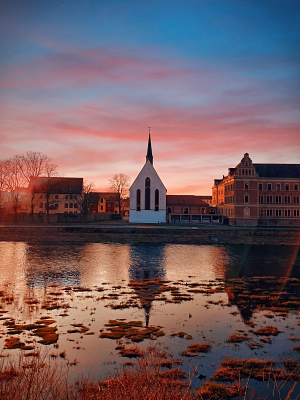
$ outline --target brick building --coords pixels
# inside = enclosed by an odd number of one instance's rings
[[[287,226],[300,225],[300,164],[260,164],[252,163],[248,153],[245,153],[240,163],[234,168],[228,168],[228,174],[221,179],[215,179],[212,191],[212,206],[217,208],[217,212],[228,218],[229,224],[233,225],[262,226]]]

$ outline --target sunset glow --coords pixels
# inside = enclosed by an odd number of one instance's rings
[[[151,132],[154,166],[170,194],[210,194],[214,178],[222,178],[229,168],[237,165],[247,151],[254,163],[299,163],[300,141],[299,83],[300,79],[300,3],[293,0],[247,0],[242,2],[234,0],[188,0],[184,2],[175,0],[142,1],[138,0],[70,0],[42,2],[35,0],[2,0],[0,6],[0,38],[1,45],[0,68],[0,132],[2,160],[29,150],[43,152],[57,164],[59,173],[67,177],[82,177],[100,190],[106,188],[111,177],[117,173],[127,174],[134,180],[145,162],[149,125]]]

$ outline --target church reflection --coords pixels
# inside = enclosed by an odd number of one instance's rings
[[[229,262],[226,268],[225,286],[225,290],[228,296],[228,303],[237,306],[245,323],[249,324],[255,311],[264,309],[268,309],[289,311],[294,308],[295,304],[300,304],[300,254],[298,246],[271,246],[256,246],[246,245],[244,246],[231,246],[227,248]]]
[[[138,281],[143,282],[147,281],[147,284],[142,288],[138,286],[132,286],[134,289],[138,297],[145,314],[145,325],[149,326],[151,308],[153,300],[157,292],[162,285],[161,281],[165,276],[166,273],[165,268],[165,245],[160,246],[148,244],[137,244],[130,246],[130,255],[129,278],[130,281]]]

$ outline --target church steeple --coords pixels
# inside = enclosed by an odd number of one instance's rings
[[[150,127],[149,129],[149,134],[148,143],[148,147],[146,157],[146,163],[149,160],[153,166],[153,160],[152,149],[151,142],[150,131]]]

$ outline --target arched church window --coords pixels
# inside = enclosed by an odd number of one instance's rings
[[[159,191],[157,188],[155,191],[155,211],[159,211]]]
[[[150,210],[150,183],[151,185],[150,179],[148,176],[145,180],[145,210]]]
[[[137,189],[136,196],[136,211],[141,211],[141,190],[139,189]]]

